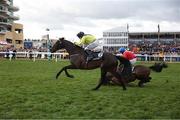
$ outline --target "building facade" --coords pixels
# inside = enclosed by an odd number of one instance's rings
[[[103,50],[112,52],[116,52],[118,48],[119,49],[120,47],[124,47],[127,48],[128,46],[128,31],[127,27],[116,27],[118,28],[114,28],[103,32]]]
[[[116,52],[120,47],[124,47],[130,49],[134,46],[138,46],[139,48],[143,47],[147,49],[148,47],[149,49],[147,50],[154,49],[158,49],[154,51],[158,51],[159,47],[163,47],[167,49],[167,47],[176,47],[180,46],[180,32],[163,32],[165,31],[159,32],[161,31],[155,32],[129,32],[128,30],[128,26],[127,28],[123,27],[118,27],[120,28],[114,28],[110,30],[103,32],[103,50],[111,52]]]
[[[1,41],[5,41],[10,44],[11,44],[16,48],[20,48],[22,47],[23,49],[23,25],[18,23],[14,23],[15,20],[19,20],[19,17],[15,15],[14,16],[14,12],[18,11],[19,9],[19,8],[13,5],[13,0],[1,0],[0,3],[0,39]]]

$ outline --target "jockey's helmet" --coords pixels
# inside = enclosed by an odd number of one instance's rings
[[[121,49],[120,47],[118,51],[121,53],[123,53],[127,50],[123,47],[121,47]]]
[[[84,32],[79,32],[77,35],[77,37],[81,39],[84,35]]]

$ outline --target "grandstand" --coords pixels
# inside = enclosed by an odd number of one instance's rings
[[[129,34],[129,44],[140,44],[144,43],[151,44],[158,44],[171,45],[175,45],[179,46],[180,44],[180,32],[159,32],[161,33],[157,32],[132,32],[130,33]]]
[[[141,51],[152,52],[157,52],[161,51],[166,52],[172,52],[172,49],[177,51],[173,51],[174,52],[178,52],[179,54],[180,38],[180,32],[132,32],[130,33],[129,34],[129,48],[132,49],[134,48],[132,47],[137,47],[141,49]]]
[[[165,31],[161,32],[158,29],[158,32],[129,32],[128,27],[117,27],[103,32],[103,49],[106,51],[115,52],[121,47],[130,48],[128,49],[133,50],[135,46],[138,50],[139,48],[141,52],[156,52],[163,51],[167,52],[172,50],[170,49],[176,49],[176,51],[179,51],[180,41],[180,32],[170,32],[172,31],[164,32]]]

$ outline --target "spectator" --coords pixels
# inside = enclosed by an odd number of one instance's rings
[[[14,49],[12,55],[12,59],[15,59],[16,57],[16,49]]]
[[[33,53],[32,55],[32,50],[30,50],[29,53],[29,59],[30,59],[34,58],[32,57]]]
[[[160,51],[159,56],[159,61],[163,61],[164,59],[164,52],[162,51]]]
[[[6,51],[5,58],[9,59],[9,49],[6,49]]]

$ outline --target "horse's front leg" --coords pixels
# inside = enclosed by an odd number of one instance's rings
[[[118,79],[121,84],[117,84],[120,85],[122,85],[124,91],[125,90],[126,90],[125,82],[121,75],[120,75],[116,72],[112,72],[113,75]]]
[[[93,90],[98,90],[100,87],[104,82],[105,76],[107,72],[101,69],[101,77],[98,84]]]
[[[74,76],[69,74],[67,70],[68,69],[76,69],[76,67],[72,65],[66,66],[66,69],[64,70],[67,77],[74,78]]]
[[[64,67],[57,73],[56,78],[57,79],[60,74],[64,71],[65,71],[66,76],[72,78],[75,76],[69,74],[67,71],[67,69],[76,69],[74,65],[69,65]]]
[[[139,88],[140,87],[144,87],[143,86],[144,81],[142,80],[141,79],[138,83]]]
[[[147,76],[149,77],[143,78],[145,79],[140,79],[139,83],[138,84],[139,87],[143,87],[144,85],[144,83],[150,82],[151,78],[152,77]]]

